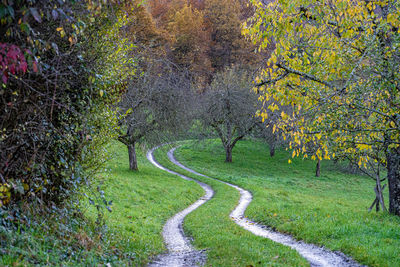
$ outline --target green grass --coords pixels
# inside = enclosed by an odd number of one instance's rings
[[[105,210],[104,217],[107,229],[97,231],[95,222],[97,217],[94,206],[88,204],[87,198],[81,202],[81,209],[84,216],[75,216],[71,210],[61,217],[47,218],[38,217],[31,227],[20,230],[10,230],[0,225],[0,266],[104,266],[105,262],[115,266],[145,266],[154,256],[166,251],[161,234],[163,226],[167,219],[179,211],[184,209],[203,195],[203,190],[196,183],[187,181],[158,169],[149,163],[142,152],[139,152],[139,172],[133,172],[128,169],[128,156],[126,147],[114,141],[109,149],[112,157],[107,166],[108,172],[103,174],[104,183],[101,187],[105,192],[106,199],[113,201],[111,214]]]
[[[62,223],[48,220],[46,226],[42,225],[41,226],[35,225],[23,230],[13,231],[2,229],[1,234],[1,238],[8,243],[1,246],[0,261],[0,266],[96,266],[106,261],[113,256],[108,253],[99,253],[100,251],[96,249],[89,249],[88,244],[84,246],[83,242],[90,240],[92,245],[96,242],[89,238],[87,226],[85,230],[73,227],[73,223]],[[72,229],[67,230],[64,228],[72,227]],[[70,235],[63,235],[67,233]],[[61,226],[63,229],[58,228]]]
[[[207,183],[214,189],[215,193],[214,197],[185,218],[184,227],[185,233],[194,238],[193,243],[197,249],[205,249],[207,254],[207,266],[304,266],[308,266],[307,262],[294,251],[282,245],[273,242],[267,239],[256,236],[238,226],[230,219],[229,214],[236,205],[239,199],[239,194],[237,190],[219,182],[214,180],[201,177],[197,177],[177,167],[168,160],[166,153],[170,147],[165,146],[155,152],[156,159],[165,166],[169,168]]]
[[[359,262],[371,266],[400,266],[400,218],[386,213],[368,213],[367,209],[374,199],[373,189],[374,183],[371,179],[363,176],[347,174],[336,171],[337,167],[331,162],[322,162],[321,177],[314,177],[315,162],[298,159],[294,159],[292,164],[288,164],[289,152],[279,150],[274,158],[269,157],[268,148],[264,143],[252,141],[240,141],[234,149],[233,163],[224,163],[225,155],[219,141],[213,140],[201,144],[187,143],[177,150],[176,156],[182,163],[202,173],[240,186],[252,192],[254,199],[246,212],[246,216],[260,223],[271,226],[282,232],[289,233],[298,239],[326,246],[332,250],[339,250],[351,256]],[[218,213],[218,217],[226,215],[233,206],[228,204],[232,202],[232,190],[226,187],[210,183],[217,191],[216,200],[187,218],[185,226],[194,236],[196,245],[210,247],[212,242],[207,242],[207,230],[212,240],[230,249],[236,242],[243,243],[242,231],[227,221],[215,218],[221,226],[205,226],[203,222],[213,224],[207,219]],[[220,227],[220,235],[226,231],[230,239],[235,234],[241,238],[231,242],[213,238],[218,232],[218,227]],[[268,249],[274,250],[273,246],[267,246],[266,251],[272,255]],[[214,246],[210,253],[212,257],[217,256],[213,254]],[[258,250],[257,244],[251,251]],[[259,258],[253,258],[255,262]]]
[[[176,213],[185,208],[195,201],[203,194],[203,190],[196,183],[184,180],[174,175],[169,174],[153,166],[146,158],[144,152],[138,151],[138,162],[139,172],[130,171],[128,167],[128,156],[126,147],[118,143],[113,143],[111,149],[114,156],[108,164],[110,171],[105,180],[104,189],[107,199],[113,201],[112,212],[105,214],[105,220],[115,247],[120,250],[135,253],[134,258],[133,265],[144,265],[156,255],[165,252],[165,247],[161,236],[162,228],[168,218],[172,217]]]
[[[245,214],[252,219],[309,242],[323,245],[333,250],[339,250],[351,256],[361,263],[371,266],[400,266],[400,218],[384,213],[369,213],[365,210],[372,203],[374,182],[366,177],[335,172],[336,166],[329,162],[323,162],[321,178],[313,176],[315,163],[296,159],[289,165],[287,161],[289,153],[280,150],[274,158],[270,158],[265,144],[252,141],[242,141],[235,147],[232,164],[224,163],[224,152],[219,142],[214,140],[197,145],[193,143],[187,143],[176,152],[177,158],[187,165],[200,172],[238,185],[253,192],[254,199]],[[94,232],[96,216],[92,206],[82,205],[86,219],[65,215],[64,222],[56,222],[59,218],[50,219],[24,231],[6,232],[5,228],[0,227],[0,232],[3,243],[0,249],[0,266],[23,266],[40,265],[63,266],[96,266],[109,262],[114,266],[143,266],[156,255],[165,251],[161,234],[163,225],[172,215],[188,206],[205,193],[196,183],[187,181],[158,169],[150,164],[143,153],[139,152],[139,172],[128,171],[127,149],[119,143],[113,143],[110,149],[114,156],[107,166],[109,170],[104,176],[104,189],[107,200],[113,200],[112,213],[104,213],[108,229],[105,237]],[[196,248],[205,250],[208,257],[207,266],[308,266],[307,262],[294,251],[267,239],[255,236],[235,224],[229,217],[240,196],[235,189],[213,180],[192,175],[170,163],[166,156],[167,146],[156,151],[156,157],[163,165],[210,184],[216,192],[214,198],[186,217],[184,227],[185,233],[192,237]]]

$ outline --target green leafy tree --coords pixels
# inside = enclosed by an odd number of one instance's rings
[[[400,43],[399,1],[353,1],[349,0],[327,1],[299,1],[277,0],[267,5],[257,0],[250,0],[255,8],[255,16],[243,27],[243,32],[263,49],[274,41],[275,48],[266,67],[256,81],[263,95],[261,100],[266,103],[272,99],[284,105],[292,106],[292,112],[288,113],[277,109],[271,105],[265,105],[260,113],[261,117],[267,117],[272,111],[280,115],[276,126],[283,131],[284,137],[290,137],[291,145],[294,149],[294,156],[307,151],[307,144],[319,144],[311,157],[318,158],[346,157],[357,161],[360,166],[371,170],[375,169],[377,188],[377,198],[382,198],[382,189],[380,185],[379,166],[386,166],[389,189],[389,212],[400,216],[400,95],[399,91]]]

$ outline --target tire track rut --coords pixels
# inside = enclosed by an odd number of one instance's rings
[[[187,215],[202,205],[213,197],[214,192],[210,186],[206,184],[168,169],[164,167],[155,160],[153,154],[154,150],[159,149],[159,146],[148,151],[146,156],[149,161],[158,168],[172,174],[177,175],[186,180],[195,182],[201,186],[205,190],[205,195],[187,208],[181,211],[168,220],[164,226],[162,234],[165,243],[168,250],[168,253],[160,255],[152,262],[147,266],[154,267],[170,267],[193,266],[204,265],[206,260],[206,254],[202,251],[195,250],[191,244],[188,237],[186,237],[183,231],[183,222],[186,215]]]
[[[331,267],[335,266],[346,267],[357,267],[362,266],[341,252],[331,251],[313,244],[304,243],[304,242],[296,240],[291,236],[274,231],[263,225],[258,224],[244,217],[245,210],[252,200],[252,194],[248,191],[240,187],[221,180],[204,175],[189,168],[180,163],[174,156],[174,152],[177,147],[174,147],[168,153],[168,157],[171,162],[183,169],[193,174],[215,180],[234,188],[240,192],[240,199],[238,204],[230,214],[230,216],[236,224],[258,236],[264,237],[276,242],[290,247],[295,250],[309,262],[311,267]]]

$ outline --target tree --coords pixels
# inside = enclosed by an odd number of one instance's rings
[[[153,18],[145,4],[140,4],[139,5],[140,1],[136,0],[130,4],[124,6],[124,10],[129,18],[129,22],[126,26],[128,34],[132,42],[136,44],[139,49],[143,47],[147,48],[151,47],[154,48],[158,48],[166,43],[169,37],[167,33],[161,29],[157,28],[156,23]]]
[[[177,133],[189,123],[188,119],[188,109],[189,99],[191,95],[191,83],[187,74],[184,70],[176,68],[173,64],[165,60],[160,61],[151,61],[147,62],[129,86],[127,91],[119,104],[121,130],[118,139],[127,146],[129,155],[129,165],[131,170],[138,170],[135,146],[140,140],[144,139],[148,141],[158,141],[169,132]]]
[[[261,118],[261,123],[257,123],[257,130],[254,134],[259,138],[261,138],[267,142],[269,146],[270,152],[270,157],[273,157],[275,154],[275,150],[277,146],[287,144],[286,138],[280,137],[280,131],[275,125],[279,119],[279,115],[273,112],[268,115],[270,116],[265,116]],[[283,110],[286,112],[290,112],[291,108],[290,106],[282,106],[278,103],[272,99],[267,100],[269,101],[264,101],[261,106],[271,106],[272,110],[278,109]],[[257,110],[256,116],[260,117],[260,110]],[[258,96],[260,93],[257,88],[255,91]],[[254,76],[253,79],[254,81]]]
[[[389,212],[400,216],[400,96],[399,92],[400,40],[399,1],[355,1],[349,0],[327,1],[296,1],[278,0],[267,6],[256,0],[250,0],[255,8],[255,15],[245,26],[243,31],[255,42],[259,42],[260,49],[264,48],[274,40],[275,50],[257,82],[263,94],[264,100],[273,99],[284,105],[290,105],[294,108],[292,113],[279,112],[280,119],[277,125],[291,140],[291,145],[301,146],[295,150],[295,155],[302,153],[307,143],[318,143],[322,145],[313,153],[312,158],[327,159],[340,156],[357,159],[359,165],[368,168],[367,164],[372,161],[379,165],[386,166],[389,189]],[[265,106],[260,115],[266,117],[271,110],[269,106]],[[377,186],[382,180],[376,175]]]
[[[234,64],[252,65],[256,63],[256,56],[253,45],[241,37],[241,10],[241,6],[238,0],[206,0],[204,13],[211,35],[211,39],[209,52],[209,56],[213,68],[217,71],[223,71],[225,67],[230,67]]]
[[[166,29],[171,17],[180,9],[181,9],[185,6],[190,6],[195,9],[199,11],[204,11],[204,0],[153,0],[149,2],[149,8],[152,16],[155,20],[158,28]]]
[[[170,59],[176,64],[189,69],[194,79],[202,90],[211,82],[214,70],[221,71],[227,66],[229,67],[233,64],[256,65],[261,57],[254,52],[255,47],[252,43],[245,40],[241,35],[241,24],[252,12],[251,8],[245,5],[244,0],[236,0],[232,1],[222,0],[170,0],[162,1],[156,0],[149,3],[149,8],[158,29],[168,33],[169,44],[165,48]]]
[[[210,60],[207,55],[208,51],[208,45],[210,42],[209,33],[206,29],[202,12],[195,9],[190,5],[184,4],[182,8],[178,10],[171,16],[167,27],[170,34],[173,36],[171,46],[171,57],[174,62],[180,66],[189,70],[196,81],[200,83],[208,82],[210,78],[209,77],[212,70]]]
[[[237,142],[249,134],[259,121],[254,115],[257,110],[257,97],[251,90],[252,85],[250,76],[247,71],[234,66],[233,68],[228,68],[223,72],[216,74],[216,75],[208,90],[200,96],[201,109],[200,114],[200,119],[206,127],[211,127],[220,138],[226,153],[226,162],[232,162],[232,151]]]

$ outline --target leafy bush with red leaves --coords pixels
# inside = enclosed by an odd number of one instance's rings
[[[1,79],[4,84],[7,84],[9,73],[14,74],[12,75],[19,74],[23,74],[27,72],[28,66],[24,54],[18,46],[11,44],[6,44],[0,43],[0,63]],[[26,53],[31,53],[28,49]]]
[[[118,6],[116,1],[93,1],[85,0],[69,1],[47,0],[32,0],[10,1],[0,3],[0,186],[0,207],[22,201],[39,203],[41,207],[56,206],[75,193],[87,178],[86,169],[95,166],[96,162],[90,156],[95,148],[91,137],[99,135],[106,127],[100,114],[117,95],[116,91],[99,94],[99,89],[93,81],[97,74],[105,56],[102,51],[93,51],[99,44],[98,29],[113,23],[114,13]]]

